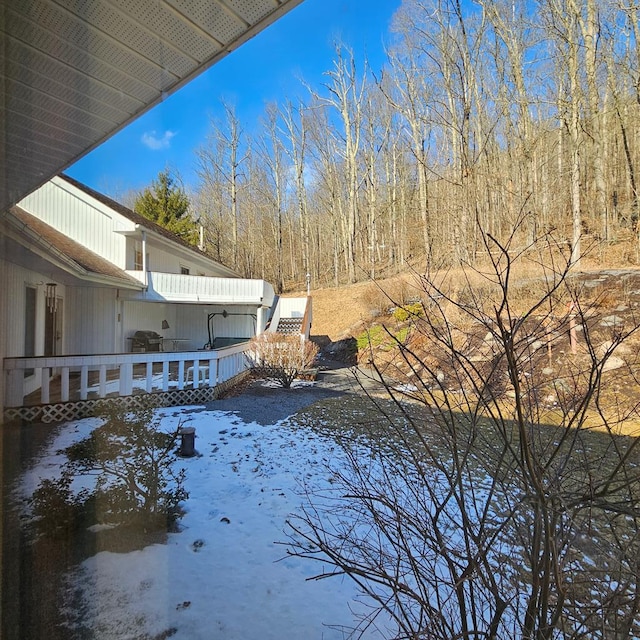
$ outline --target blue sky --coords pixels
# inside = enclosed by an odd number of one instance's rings
[[[116,198],[130,190],[139,190],[147,186],[165,166],[180,174],[186,186],[195,186],[195,151],[204,141],[209,130],[210,119],[220,117],[222,98],[234,106],[247,133],[263,112],[266,103],[307,94],[299,79],[317,87],[323,80],[323,73],[331,68],[334,53],[333,42],[340,40],[352,48],[358,58],[367,57],[373,70],[378,71],[384,62],[384,47],[390,40],[389,28],[392,17],[402,0],[304,0],[300,5],[247,43],[205,72],[68,169],[67,173],[91,187]]]

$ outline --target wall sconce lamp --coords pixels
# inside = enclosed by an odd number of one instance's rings
[[[46,286],[45,296],[47,307],[50,313],[55,313],[57,305],[56,290],[57,284],[52,282],[48,282],[45,286]]]
[[[170,328],[170,326],[167,320],[163,320],[161,326],[162,330],[166,330]]]

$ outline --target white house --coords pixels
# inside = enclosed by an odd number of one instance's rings
[[[260,279],[244,279],[161,227],[65,175],[56,177],[0,215],[0,273],[0,320],[4,376],[0,397],[5,417],[41,418],[40,414],[20,412],[27,396],[40,389],[39,405],[81,402],[110,395],[115,384],[117,395],[128,396],[145,391],[176,392],[191,388],[212,388],[245,368],[244,348],[249,338],[264,331],[271,317],[273,331],[281,319],[297,317],[302,335],[308,336],[311,321],[310,306],[306,298],[279,303],[270,284]],[[59,417],[70,417],[68,406],[58,406]]]

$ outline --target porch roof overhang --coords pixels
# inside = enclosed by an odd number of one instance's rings
[[[0,158],[0,211],[7,209],[155,105],[299,4],[302,0],[119,0],[31,0],[27,2],[3,2],[0,11],[0,38],[3,44],[0,65],[0,135],[3,142]]]
[[[0,254],[6,259],[33,271],[49,275],[51,279],[68,285],[89,284],[93,286],[104,286],[121,289],[142,290],[144,285],[119,268],[18,207],[13,207],[8,211],[0,213],[2,250]]]

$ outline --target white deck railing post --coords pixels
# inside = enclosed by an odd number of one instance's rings
[[[69,367],[63,367],[61,370],[61,401],[65,402],[69,401],[69,395],[70,391],[69,384]]]
[[[106,376],[107,368],[106,364],[101,364],[99,368],[99,394],[98,394],[100,398],[104,398],[106,395],[106,382],[107,374]]]
[[[178,389],[180,390],[184,389],[185,377],[185,361],[181,359],[178,365]]]
[[[88,396],[88,365],[82,364],[80,372],[80,400],[86,400]]]
[[[193,364],[193,375],[192,380],[194,389],[199,388],[200,380],[200,363],[199,359],[194,359]]]
[[[162,374],[162,391],[168,391],[169,385],[168,386],[169,380],[169,363],[166,359],[163,363]]]
[[[151,393],[153,386],[153,362],[150,361],[146,363],[146,380],[145,389],[147,393]]]
[[[133,387],[133,364],[128,362],[120,364],[119,379],[119,396],[127,396],[132,395]]]
[[[50,367],[43,367],[41,375],[41,402],[44,404],[48,404],[50,401]]]
[[[21,406],[24,400],[24,377],[25,375],[24,370],[18,369],[12,369],[8,371],[6,391],[6,401],[8,406]]]

